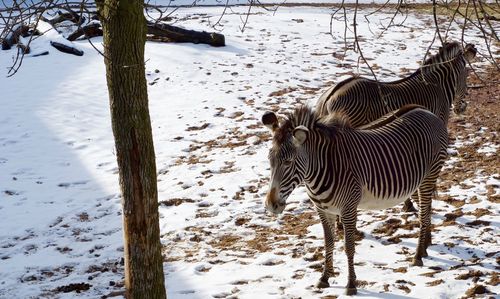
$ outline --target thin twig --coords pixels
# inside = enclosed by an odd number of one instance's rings
[[[436,0],[434,0],[432,1],[433,5],[432,7],[433,9],[433,15],[435,26],[435,28],[441,43],[442,45],[444,42],[444,41],[441,35],[437,18],[437,13],[436,9],[437,5],[436,4]]]
[[[243,26],[240,26],[240,31],[243,32],[247,24],[251,11],[253,4],[255,0],[249,0],[249,4],[248,9],[246,16],[244,20],[240,18],[240,19],[243,23]]]

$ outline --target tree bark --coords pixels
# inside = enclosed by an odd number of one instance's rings
[[[115,141],[123,208],[124,237],[125,281],[127,298],[166,298],[160,241],[155,157],[148,105],[147,84],[145,76],[144,51],[146,36],[146,22],[143,12],[143,0],[98,0],[97,3],[103,27],[104,52],[111,113],[112,127]]]

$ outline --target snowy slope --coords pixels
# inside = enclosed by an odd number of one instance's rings
[[[165,271],[169,298],[312,298],[341,295],[346,281],[345,257],[339,241],[334,256],[340,276],[331,281],[332,287],[322,291],[312,287],[321,274],[316,271],[323,243],[321,230],[303,189],[294,191],[284,216],[277,219],[265,213],[262,200],[267,188],[268,171],[267,152],[270,136],[258,121],[265,110],[280,108],[281,113],[299,103],[314,103],[321,93],[332,84],[358,72],[367,74],[366,67],[357,64],[357,54],[344,50],[342,21],[333,21],[333,37],[329,35],[330,12],[327,8],[281,8],[275,15],[261,10],[251,17],[244,32],[239,31],[246,8],[236,8],[221,21],[228,46],[214,49],[205,45],[148,43],[146,53],[150,106],[157,159],[162,239],[166,256]],[[48,40],[59,38],[53,31],[33,42],[33,52],[49,50],[50,56],[26,57],[18,74],[11,78],[1,77],[0,122],[0,298],[73,297],[94,298],[104,295],[121,295],[123,280],[120,200],[102,57],[85,40],[74,43],[85,52],[83,58],[59,53],[48,45]],[[357,246],[356,269],[360,281],[359,293],[366,297],[403,298],[453,298],[462,296],[472,284],[471,280],[455,280],[456,276],[472,269],[483,271],[487,280],[495,269],[498,256],[498,205],[488,199],[499,194],[499,173],[476,175],[442,193],[467,202],[457,222],[464,224],[477,219],[470,213],[480,208],[492,211],[479,219],[489,222],[481,226],[443,226],[434,232],[435,245],[431,247],[423,268],[411,268],[407,259],[413,254],[416,238],[402,235],[401,242],[391,242],[381,229],[382,220],[401,219],[398,209],[360,214],[359,227],[365,237]],[[409,16],[406,25],[376,39],[365,25],[359,27],[365,52],[380,79],[389,80],[416,68],[432,38],[430,16]],[[181,25],[194,29],[213,30],[209,26],[217,21],[223,8],[179,9],[177,16],[184,19]],[[440,223],[455,207],[443,201],[436,201],[433,223]],[[407,229],[396,229],[392,234],[412,234],[416,232],[415,215],[404,219]],[[7,69],[15,52],[0,52],[0,69]],[[484,155],[496,154],[498,146],[485,143]],[[377,31],[377,23],[389,15],[373,16],[371,30]],[[474,31],[468,31],[469,41],[478,41]],[[472,263],[476,257],[483,262],[469,267],[463,266]],[[82,291],[64,293],[64,286]],[[487,285],[490,291],[498,293],[498,287]],[[459,152],[465,138],[454,149]],[[93,43],[102,48],[100,38]]]

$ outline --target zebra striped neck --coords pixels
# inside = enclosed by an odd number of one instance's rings
[[[439,52],[436,54],[431,56],[427,59],[425,61],[423,65],[426,66],[435,65],[441,63],[445,63],[451,61],[460,55],[463,55],[463,51],[461,45],[457,42],[453,42],[449,43],[445,43],[442,47],[439,48]]]
[[[446,96],[447,103],[451,107],[456,94],[458,85],[460,84],[459,80],[460,80],[459,76],[465,69],[466,62],[461,51],[460,55],[452,59],[447,61],[431,63],[424,65],[405,80],[410,84],[413,81],[426,84],[434,84],[437,86],[442,86]]]
[[[445,88],[449,104],[451,105],[455,96],[456,86],[458,83],[458,77],[462,70],[465,69],[466,63],[464,56],[464,52],[461,46],[458,42],[453,42],[451,43],[446,43],[440,48],[438,53],[426,60],[419,70],[423,75],[425,77],[436,78],[438,83],[442,84]]]
[[[342,139],[343,134],[352,130],[351,128],[325,124],[316,128],[310,135],[310,140],[308,144],[304,149],[305,154],[307,157],[304,162],[305,166],[304,168],[306,172],[304,179],[309,196],[314,200],[323,202],[328,201],[332,194],[332,189],[337,184],[333,183],[339,180],[339,175],[346,172],[348,160],[342,158],[343,152],[338,150],[338,141]]]

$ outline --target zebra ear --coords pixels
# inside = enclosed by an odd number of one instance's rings
[[[262,123],[267,127],[273,132],[278,128],[278,121],[277,117],[275,113],[270,111],[267,111],[263,114],[262,119]]]
[[[474,44],[467,44],[465,47],[464,51],[464,55],[466,59],[470,62],[476,55],[477,53],[477,49],[476,49]]]
[[[294,145],[298,147],[302,145],[307,139],[307,136],[309,132],[309,129],[306,127],[302,125],[297,127],[296,127],[293,132],[293,141]]]

